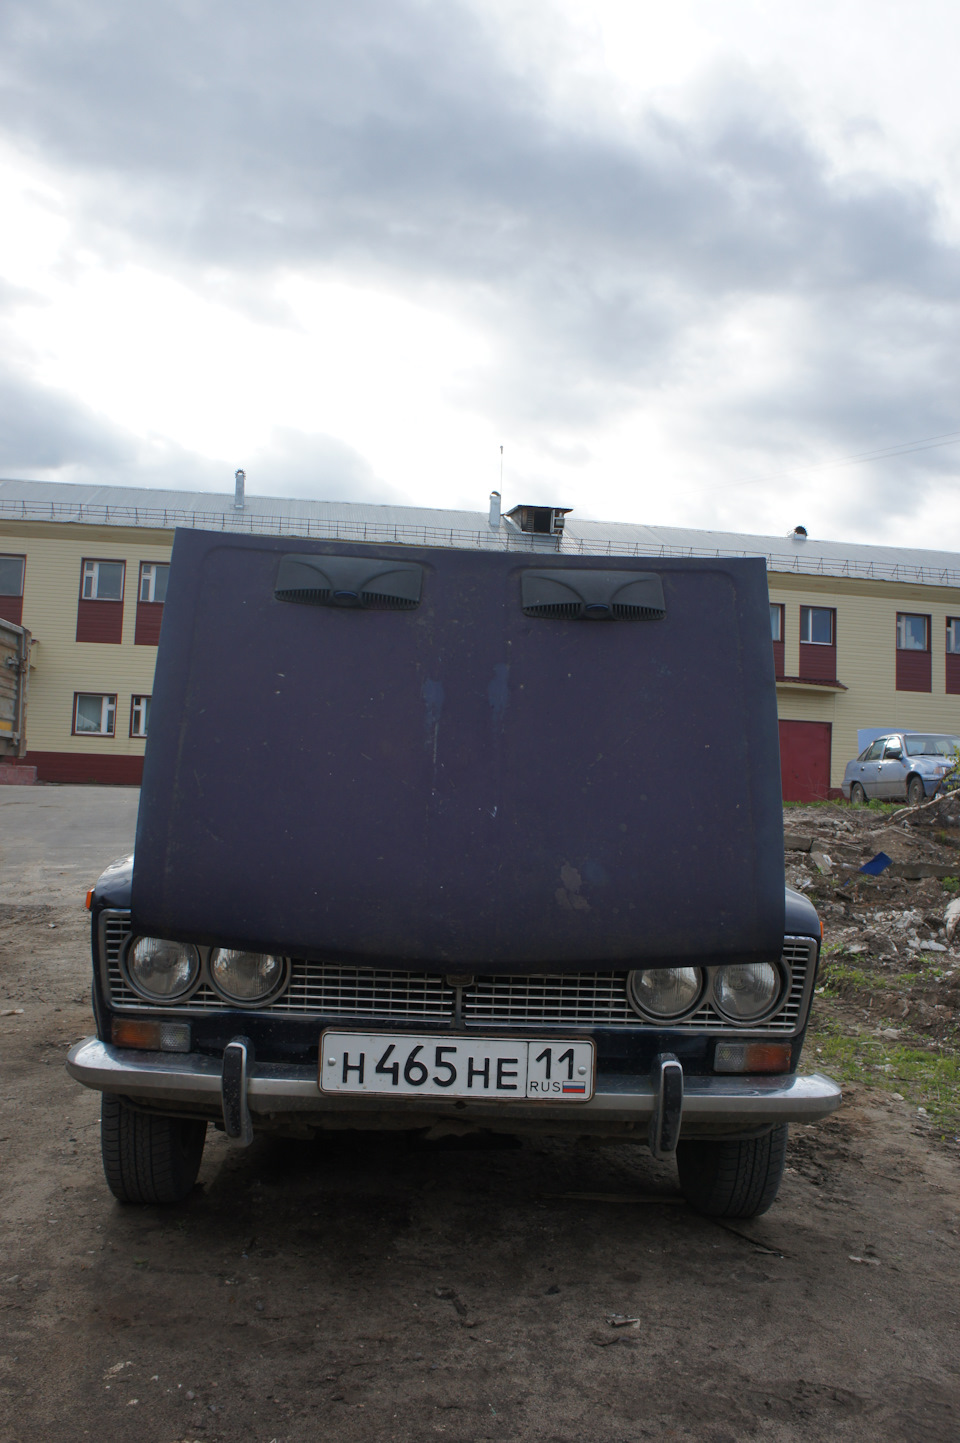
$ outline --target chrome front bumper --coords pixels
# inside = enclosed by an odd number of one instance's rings
[[[652,1120],[662,1112],[662,1081],[656,1071],[648,1077],[602,1074],[593,1098],[585,1103],[449,1101],[405,1097],[400,1103],[381,1097],[329,1096],[319,1091],[316,1068],[258,1062],[235,1053],[242,1043],[230,1043],[225,1061],[198,1054],[171,1054],[120,1049],[90,1037],[72,1046],[65,1065],[72,1078],[92,1089],[115,1094],[158,1111],[191,1111],[226,1123],[227,1133],[242,1143],[251,1140],[250,1122],[267,1129],[292,1115],[313,1127],[429,1127],[444,1122],[510,1131],[648,1133]],[[837,1109],[842,1096],[836,1083],[821,1074],[800,1075],[683,1077],[680,1136],[749,1135],[783,1122],[812,1122]]]

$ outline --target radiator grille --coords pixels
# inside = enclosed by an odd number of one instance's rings
[[[464,992],[463,1013],[466,1024],[486,1027],[540,1025],[575,1026],[633,1026],[644,1025],[627,1001],[626,972],[510,977],[501,976],[479,977],[474,987]],[[808,939],[785,939],[782,957],[791,975],[791,984],[784,1006],[762,1029],[766,1033],[791,1034],[797,1029],[802,1010],[810,961],[815,954],[814,945]],[[707,1002],[677,1026],[685,1030],[711,1031],[732,1026]]]
[[[558,975],[480,976],[462,992],[462,1019],[465,1026],[481,1028],[645,1026],[627,1002],[626,971]],[[455,1020],[456,994],[442,977],[426,973],[347,967],[293,959],[289,989],[277,1000],[262,1009],[263,1013],[416,1022],[452,1027]],[[805,1010],[815,943],[805,938],[785,938],[782,958],[792,979],[787,998],[779,1012],[756,1031],[785,1035],[795,1033]],[[126,1010],[159,1010],[135,993],[123,979],[119,958],[128,927],[126,914],[108,913],[102,927],[104,978],[111,1004]],[[204,983],[188,1000],[163,1013],[193,1013],[224,1009],[225,1003]],[[706,1002],[693,1015],[676,1025],[683,1030],[708,1031],[733,1028]]]

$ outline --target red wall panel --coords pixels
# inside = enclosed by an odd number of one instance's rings
[[[22,596],[0,596],[0,619],[22,626]]]
[[[896,653],[896,687],[897,691],[922,692],[931,692],[932,688],[931,653],[927,652],[898,649]]]
[[[776,677],[780,678],[785,675],[785,643],[782,641],[773,641],[773,647]]]
[[[780,720],[779,725],[783,800],[804,802],[826,799],[830,788],[832,723]]]
[[[960,695],[960,654],[954,653],[947,653],[945,658],[946,666],[945,690],[947,694]]]
[[[91,642],[120,644],[122,639],[123,601],[87,600],[81,598],[78,602],[77,629],[76,636],[77,642]]]
[[[836,645],[831,646],[801,642],[799,649],[799,678],[817,681],[836,681]]]
[[[140,785],[143,767],[143,756],[120,756],[108,754],[28,751],[23,759],[23,763],[36,767],[39,781],[66,783],[87,783]]]
[[[137,606],[135,634],[135,645],[158,645],[160,632],[164,606],[164,602],[152,602],[138,601]]]

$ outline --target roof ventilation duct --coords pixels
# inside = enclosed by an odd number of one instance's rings
[[[239,511],[244,509],[245,505],[245,497],[244,493],[245,485],[245,471],[238,468],[235,472],[235,490],[234,509]]]
[[[561,536],[564,530],[565,518],[572,508],[562,508],[526,505],[517,505],[505,515],[522,532],[535,534]]]

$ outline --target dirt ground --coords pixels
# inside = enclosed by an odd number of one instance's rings
[[[818,1126],[795,1128],[781,1199],[763,1219],[727,1227],[699,1218],[678,1200],[674,1172],[637,1148],[556,1143],[427,1145],[379,1135],[347,1136],[318,1144],[261,1141],[239,1152],[211,1129],[199,1186],[185,1205],[170,1209],[124,1209],[111,1199],[100,1174],[97,1097],[72,1084],[61,1065],[68,1044],[91,1030],[84,887],[132,838],[135,794],[49,787],[0,798],[0,1172],[0,1439],[4,1443],[217,1440],[294,1443],[322,1440],[542,1440],[546,1443],[634,1443],[638,1440],[950,1440],[960,1435],[957,1252],[960,1239],[958,1155],[885,1073],[880,1085],[850,1084],[840,1114]],[[825,990],[817,1000],[818,1027],[857,1030],[861,1001]],[[636,1326],[611,1327],[613,1313],[638,1317]],[[89,830],[73,823],[98,808]]]

